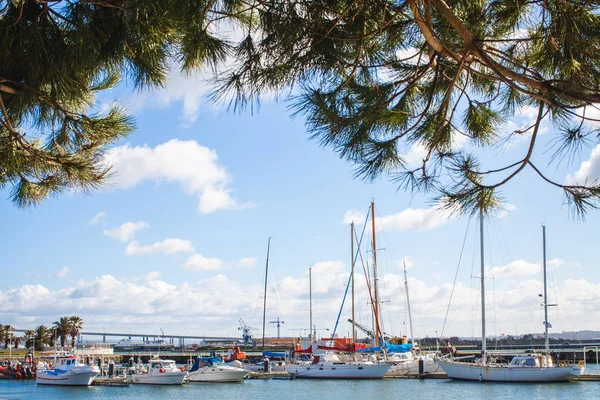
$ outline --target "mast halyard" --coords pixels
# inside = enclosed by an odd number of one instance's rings
[[[413,329],[411,313],[409,296],[409,292],[407,280],[407,275],[406,264],[404,260],[403,259],[404,273],[404,281],[406,293],[409,322],[410,334],[410,343],[412,343],[414,348],[414,340]]]
[[[484,259],[484,230],[483,213],[484,212],[480,211],[480,239],[481,277],[481,304],[482,326],[482,362],[485,366],[486,362],[486,326],[485,303],[485,282]]]
[[[377,269],[376,246],[375,216],[374,204],[373,200],[371,204],[372,234],[372,240],[373,262],[373,280],[374,296],[373,301],[374,305],[375,331],[376,335],[375,340],[375,346],[378,347],[381,345],[380,339],[381,331],[379,317],[379,305],[377,285]]]
[[[265,348],[265,339],[266,319],[267,289],[268,277],[269,255],[270,249],[270,245],[271,237],[269,237],[268,241],[268,245],[266,258],[265,279],[264,291],[263,314],[263,330],[262,343],[263,351]]]

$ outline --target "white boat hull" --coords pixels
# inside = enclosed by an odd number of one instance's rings
[[[194,372],[188,373],[188,382],[241,382],[246,376],[248,372],[240,368],[229,368],[211,367],[209,368],[202,368]]]
[[[185,372],[163,372],[165,373],[143,374],[135,374],[131,376],[131,384],[140,384],[163,385],[178,385],[182,384],[186,376]]]
[[[391,364],[381,363],[342,362],[338,363],[315,364],[295,366],[297,365],[288,365],[288,372],[298,378],[323,379],[382,379],[391,367]]]
[[[93,370],[87,371],[75,371],[71,370],[63,373],[57,371],[49,370],[45,371],[43,370],[36,373],[36,380],[37,384],[46,385],[78,386],[90,386],[98,374],[98,372]]]
[[[389,373],[396,374],[419,374],[419,360],[408,360],[394,363],[390,368]],[[423,374],[430,374],[441,371],[440,367],[435,360],[431,359],[423,359]]]
[[[437,360],[440,366],[449,378],[457,380],[483,381],[500,382],[560,382],[568,381],[582,374],[585,368],[583,366],[547,367],[518,367],[498,364],[494,364],[486,366],[470,363],[450,361],[448,360]]]

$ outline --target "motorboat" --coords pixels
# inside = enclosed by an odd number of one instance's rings
[[[195,361],[192,367],[188,372],[188,382],[240,382],[245,378],[248,373],[245,369],[225,364],[221,358],[215,357],[198,357]]]
[[[89,386],[100,372],[99,367],[87,365],[81,362],[78,356],[74,355],[61,355],[53,357],[53,362],[48,364],[44,363],[37,369],[36,376],[36,381],[38,384],[49,385],[81,386]]]
[[[177,367],[174,360],[165,360],[158,358],[149,359],[147,370],[140,362],[134,370],[130,377],[131,383],[136,384],[169,385],[176,385],[183,384],[186,374],[186,373]]]

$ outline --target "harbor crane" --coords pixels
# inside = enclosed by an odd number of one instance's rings
[[[367,336],[371,338],[375,338],[375,335],[373,331],[365,326],[355,321],[354,320],[354,325],[359,329],[364,332]],[[390,335],[385,332],[382,332],[384,336],[384,337],[388,337]],[[353,322],[352,319],[348,319],[348,322],[352,323]]]
[[[252,330],[258,330],[258,328],[256,328],[249,326],[244,322],[242,318],[240,318],[239,321],[240,325],[237,329],[242,331],[242,336],[244,346],[245,345],[255,345],[255,341],[252,337]]]
[[[280,321],[280,319],[278,316],[276,321],[270,321],[270,323],[275,324],[277,324],[277,338],[280,338],[280,324],[284,324],[285,323],[284,321]]]

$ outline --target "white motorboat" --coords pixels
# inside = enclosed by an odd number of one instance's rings
[[[53,362],[46,367],[38,368],[36,375],[36,381],[38,384],[49,385],[79,386],[89,386],[98,375],[101,372],[97,366],[90,366],[82,363],[77,355],[62,355],[53,357]]]
[[[288,372],[298,378],[325,379],[382,379],[391,367],[390,363],[376,363],[369,361],[343,361],[335,354],[325,354],[321,355],[314,355],[313,362],[305,365],[289,364],[287,368]]]
[[[132,383],[135,384],[172,385],[177,385],[182,384],[186,376],[186,372],[184,372],[177,367],[175,361],[171,360],[164,360],[157,358],[149,360],[147,371],[140,363],[130,378]]]
[[[483,222],[483,216],[480,216],[480,244],[481,270],[480,274],[482,314],[482,357],[474,363],[463,362],[447,358],[439,359],[438,363],[450,379],[462,380],[506,382],[549,382],[568,381],[582,374],[586,367],[582,365],[556,365],[550,354],[548,336],[548,307],[546,281],[546,261],[545,228],[543,226],[543,261],[544,285],[543,304],[545,311],[545,322],[546,350],[544,354],[516,355],[509,364],[496,363],[491,361],[491,357],[486,351],[485,318],[485,294]]]
[[[198,357],[192,367],[188,372],[188,382],[240,382],[245,378],[248,373],[245,369],[225,364],[222,359],[215,357]]]

